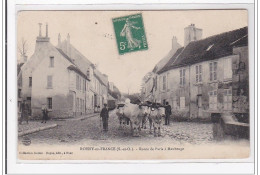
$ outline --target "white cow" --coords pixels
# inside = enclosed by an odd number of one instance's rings
[[[119,115],[122,115],[130,120],[131,131],[132,131],[133,136],[140,136],[141,124],[143,117],[143,116],[148,114],[148,106],[139,105],[133,104],[131,104],[129,99],[127,99],[124,106],[121,110],[118,111]]]
[[[149,108],[150,109],[148,117],[150,126],[150,133],[152,133],[152,125],[154,129],[154,137],[159,136],[161,136],[161,128],[162,118],[165,117],[165,108],[162,106],[154,106],[154,105]]]

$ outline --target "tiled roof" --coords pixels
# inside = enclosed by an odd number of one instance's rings
[[[180,49],[176,51],[176,53],[162,69],[158,71],[159,74],[171,69],[188,65],[190,65],[204,61],[212,60],[226,56],[231,55],[232,55],[233,47],[244,46],[248,45],[248,27],[244,27],[239,29],[228,32],[223,33],[216,35],[200,40],[191,42],[184,48],[180,48]]]

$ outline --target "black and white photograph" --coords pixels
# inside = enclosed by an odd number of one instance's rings
[[[17,160],[126,160],[231,159],[248,159],[252,152],[250,144],[250,122],[252,118],[250,111],[249,60],[254,58],[249,56],[249,38],[248,11],[244,9],[205,9],[201,10],[130,10],[109,10],[72,10],[62,11],[54,10],[44,11],[22,10],[17,12],[16,26],[17,88],[17,116],[14,122],[17,126]]]

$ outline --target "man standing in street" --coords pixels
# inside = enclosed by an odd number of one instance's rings
[[[172,114],[171,109],[171,107],[168,102],[166,102],[165,111],[166,116],[165,117],[165,125],[169,125],[170,115]]]
[[[102,118],[103,126],[103,131],[107,132],[108,130],[108,125],[109,111],[107,107],[107,104],[104,104],[104,106],[102,110],[101,109],[100,117]]]
[[[48,112],[49,112],[45,104],[43,104],[42,107],[42,113],[43,115],[41,124],[42,123],[46,123],[46,122],[48,119]]]
[[[21,105],[21,118],[19,123],[22,124],[23,120],[27,120],[26,121],[28,125],[29,116],[29,111],[30,113],[29,109],[30,111],[28,103],[27,104],[26,100],[24,100]]]

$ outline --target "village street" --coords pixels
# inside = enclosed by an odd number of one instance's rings
[[[29,137],[31,144],[76,144],[89,141],[94,141],[98,143],[105,140],[114,142],[120,144],[127,142],[130,142],[134,140],[141,143],[148,142],[168,140],[174,141],[175,143],[182,144],[188,143],[193,144],[200,144],[216,142],[213,140],[212,127],[212,123],[203,123],[181,122],[171,122],[170,126],[163,125],[162,132],[162,136],[154,138],[153,134],[149,134],[149,125],[147,121],[147,129],[142,129],[141,133],[141,137],[132,137],[131,134],[129,125],[122,129],[119,129],[119,123],[118,119],[116,115],[110,115],[109,122],[109,130],[107,133],[103,133],[101,127],[100,119],[98,113],[97,115],[81,120],[49,121],[47,123],[55,123],[58,125],[54,128],[37,132],[24,136],[24,137]],[[20,144],[23,138],[23,137],[19,137]],[[41,124],[39,120],[40,125],[44,125],[46,124]]]

